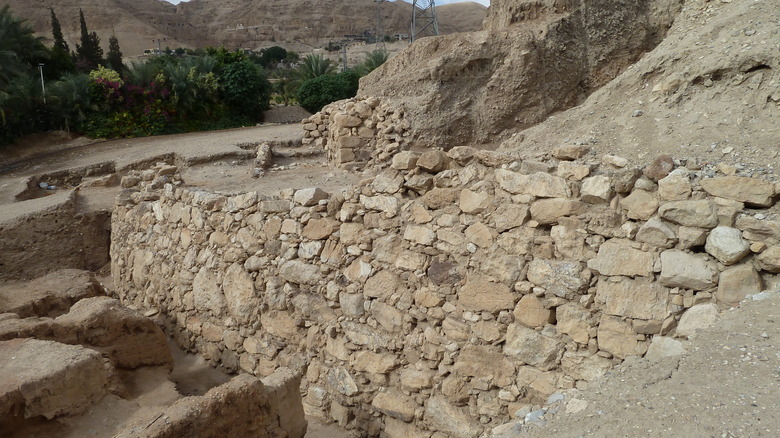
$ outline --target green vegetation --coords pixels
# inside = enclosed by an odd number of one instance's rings
[[[131,137],[236,127],[257,123],[271,100],[285,104],[298,103],[313,112],[334,101],[355,96],[359,77],[367,74],[387,60],[387,52],[373,51],[357,68],[338,73],[335,63],[319,54],[301,57],[296,53],[275,45],[256,54],[211,47],[203,49],[166,48],[165,54],[151,56],[144,61],[125,64],[118,40],[114,34],[109,39],[109,48],[105,59],[97,33],[89,30],[83,12],[79,11],[81,38],[74,52],[69,49],[54,9],[50,7],[53,44],[49,49],[24,20],[13,16],[8,5],[0,9],[0,146],[26,134],[61,129],[80,132],[95,138]]]

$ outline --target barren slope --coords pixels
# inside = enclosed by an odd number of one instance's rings
[[[92,0],[80,2],[73,0],[51,0],[44,5],[23,0],[0,0],[0,7],[8,3],[15,15],[28,19],[38,34],[51,38],[50,15],[49,6],[53,7],[61,23],[66,39],[73,50],[79,39],[78,9],[83,9],[89,29],[98,33],[107,52],[108,37],[115,31],[125,56],[136,56],[142,54],[144,49],[156,47],[159,38],[161,47],[224,45],[230,48],[241,47],[253,49],[266,46],[271,42],[285,45],[296,41],[310,43],[341,39],[346,34],[361,34],[367,31],[373,33],[376,27],[376,2],[365,0],[196,0],[173,5],[163,0]],[[463,3],[437,8],[442,33],[479,30],[487,8],[477,4]],[[411,4],[402,1],[382,3],[383,28],[387,34],[408,33],[411,19]]]
[[[697,157],[710,162],[726,161],[753,167],[777,167],[779,163],[780,141],[777,121],[780,114],[780,35],[777,30],[780,19],[780,1],[720,1],[688,0],[665,41],[612,82],[593,94],[583,105],[552,117],[544,123],[524,131],[501,146],[506,149],[519,149],[531,152],[544,152],[565,143],[586,142],[601,152],[611,152],[630,158],[649,159],[663,152],[679,158]]]

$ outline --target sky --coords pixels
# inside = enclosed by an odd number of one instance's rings
[[[446,4],[462,2],[467,1],[474,1],[478,3],[482,4],[486,6],[489,6],[490,0],[435,0],[437,5],[441,5]],[[166,0],[169,2],[173,4],[177,4],[183,1],[184,0]]]

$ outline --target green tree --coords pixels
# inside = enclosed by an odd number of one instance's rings
[[[326,74],[304,81],[297,90],[296,97],[300,105],[309,111],[313,113],[321,110],[323,106],[335,101],[353,97],[357,94],[359,76],[353,70],[348,70],[338,74]]]
[[[325,59],[321,54],[313,54],[305,57],[302,64],[296,69],[295,74],[296,78],[301,81],[304,81],[312,79],[325,75],[333,73],[336,71],[336,67],[330,59]]]
[[[358,73],[361,77],[368,74],[383,64],[388,60],[388,55],[387,51],[383,50],[374,50],[366,55],[365,60],[356,68]]]
[[[64,75],[75,71],[75,65],[70,54],[70,49],[64,38],[59,21],[53,8],[50,8],[53,43],[50,60],[47,64],[46,69],[47,76],[53,79],[58,79]]]
[[[222,70],[220,77],[220,84],[222,88],[222,100],[234,113],[248,117],[254,120],[260,120],[263,111],[269,108],[269,101],[272,88],[261,68],[247,59],[226,65]]]
[[[109,67],[114,70],[121,73],[126,69],[123,63],[122,53],[120,49],[118,40],[115,34],[111,34],[113,35],[109,39],[109,51],[106,60]]]
[[[103,63],[103,52],[100,46],[100,40],[96,32],[89,32],[87,26],[84,16],[83,11],[79,8],[80,26],[81,37],[80,40],[81,44],[76,46],[76,63],[79,70],[84,72],[88,72],[95,69],[99,65]]]
[[[263,67],[267,68],[282,61],[286,59],[288,53],[287,50],[279,46],[272,46],[262,51],[259,62]]]
[[[11,14],[10,8],[7,4],[0,11],[0,93],[4,90],[10,81],[17,77],[26,75],[37,69],[38,63],[49,60],[49,52],[43,43],[43,38],[35,36],[33,29],[26,24],[26,20],[20,19]]]

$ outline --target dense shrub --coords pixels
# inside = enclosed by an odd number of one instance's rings
[[[296,94],[297,99],[300,105],[312,113],[320,110],[323,106],[335,101],[353,97],[357,94],[359,76],[353,70],[348,70],[338,74],[328,74],[304,81],[299,88]]]

